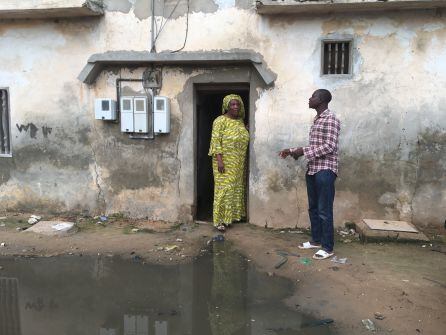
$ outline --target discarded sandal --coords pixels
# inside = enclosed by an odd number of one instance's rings
[[[313,255],[313,259],[321,260],[326,259],[334,255],[334,253],[332,252],[326,252],[326,251],[322,249],[318,251]]]
[[[300,249],[317,249],[321,248],[321,245],[312,244],[311,242],[305,242],[297,247]]]

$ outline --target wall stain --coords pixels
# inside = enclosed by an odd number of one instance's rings
[[[42,131],[44,138],[48,138],[48,135],[51,134],[52,130],[52,128],[47,126],[42,126]]]

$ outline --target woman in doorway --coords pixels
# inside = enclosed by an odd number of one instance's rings
[[[222,107],[222,115],[216,118],[213,124],[209,154],[213,160],[214,188],[213,219],[213,224],[218,230],[222,231],[235,221],[239,221],[246,216],[245,199],[245,173],[247,150],[249,139],[249,133],[244,124],[244,119],[245,113],[243,101],[239,95],[232,94],[224,97]]]

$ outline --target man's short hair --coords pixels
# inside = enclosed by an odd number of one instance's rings
[[[321,101],[328,104],[329,103],[331,102],[332,98],[331,92],[326,89],[319,89],[316,91]]]

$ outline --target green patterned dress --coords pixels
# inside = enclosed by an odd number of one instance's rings
[[[213,216],[213,221],[215,226],[222,224],[228,225],[246,216],[245,199],[245,173],[247,149],[249,141],[249,134],[245,127],[242,119],[232,119],[223,115],[216,118],[213,124],[209,155],[213,157],[214,191]],[[221,153],[225,169],[224,173],[219,173],[216,156]]]

